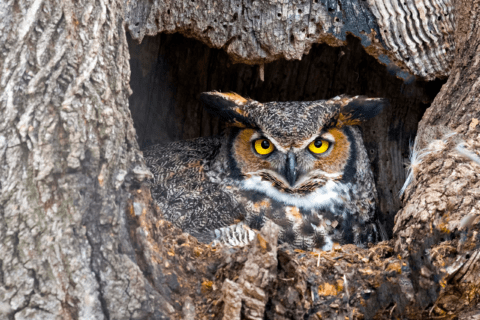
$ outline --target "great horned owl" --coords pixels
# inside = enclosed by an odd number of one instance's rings
[[[203,138],[150,147],[144,151],[145,160],[153,173],[152,195],[168,220],[203,242],[219,241],[232,245],[246,243],[252,238],[252,230],[259,230],[269,219],[281,227],[279,241],[289,243],[297,248],[330,250],[336,244],[352,243],[361,246],[384,239],[384,234],[376,218],[376,190],[372,172],[358,124],[362,121],[378,114],[385,104],[385,99],[340,96],[332,99],[307,102],[276,102],[262,103],[231,93],[208,92],[200,95],[208,111],[220,117],[229,124],[222,136]]]

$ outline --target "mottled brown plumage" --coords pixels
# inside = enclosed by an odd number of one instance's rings
[[[281,226],[280,240],[302,249],[316,248],[330,250],[336,244],[353,243],[363,246],[370,242],[376,242],[384,237],[376,218],[376,190],[366,151],[357,124],[376,115],[384,105],[384,100],[359,97],[337,97],[332,99],[309,102],[272,102],[263,104],[253,100],[248,100],[238,95],[210,92],[201,95],[207,110],[221,117],[230,124],[223,136],[177,142],[163,146],[154,146],[144,151],[144,156],[154,175],[152,183],[152,194],[168,220],[206,243],[212,241],[234,245],[246,244],[253,237],[254,231],[261,228],[268,219]]]

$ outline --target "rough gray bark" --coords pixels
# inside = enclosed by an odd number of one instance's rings
[[[148,176],[138,146],[128,104],[130,70],[124,26],[124,12],[131,10],[120,1],[57,1],[51,0],[13,1],[0,2],[0,315],[9,319],[143,319],[214,318],[243,315],[250,318],[318,318],[420,317],[457,315],[466,319],[473,316],[479,301],[478,264],[480,257],[478,246],[478,165],[472,163],[478,143],[478,109],[476,105],[478,69],[475,59],[479,40],[478,3],[457,2],[459,12],[470,12],[468,21],[458,23],[468,36],[457,35],[457,61],[451,78],[421,123],[419,145],[435,148],[414,171],[414,182],[405,195],[405,208],[398,216],[394,239],[367,249],[347,245],[332,252],[295,252],[286,247],[277,247],[274,229],[265,230],[250,246],[234,250],[213,249],[172,227],[153,206],[145,180]],[[450,140],[431,143],[435,133],[455,131],[459,133]],[[448,202],[449,192],[465,191],[470,195],[455,203]],[[459,156],[454,149],[463,140],[467,149]],[[456,170],[458,179],[452,182],[447,175]]]
[[[1,1],[0,6],[0,267],[0,317],[4,319],[106,319],[137,318],[168,313],[172,307],[148,283],[137,265],[134,250],[128,238],[125,216],[126,201],[129,197],[128,186],[135,175],[141,178],[143,167],[128,106],[129,78],[128,50],[123,23],[123,3],[119,1]]]
[[[447,279],[448,286],[443,290],[434,307],[442,310],[447,313],[453,313],[456,305],[464,303],[468,305],[472,299],[478,303],[480,253],[480,159],[479,155],[480,145],[480,109],[477,102],[480,96],[479,83],[480,68],[479,64],[480,24],[478,20],[480,9],[480,1],[458,1],[456,8],[462,18],[458,20],[459,30],[456,31],[456,59],[449,78],[432,105],[426,112],[419,126],[419,133],[416,139],[418,156],[416,161],[412,165],[412,182],[406,191],[404,209],[397,214],[394,233],[397,235],[396,246],[400,251],[417,250],[424,246],[419,239],[429,239],[437,244],[429,253],[437,267],[448,267],[447,259],[437,259],[439,251],[447,253],[451,260],[457,259],[447,270],[450,275]]]
[[[434,78],[447,76],[453,59],[454,45],[453,35],[455,18],[451,0],[416,1],[354,0],[336,0],[252,1],[236,0],[232,1],[198,0],[167,1],[163,0],[146,1],[133,0],[127,2],[126,18],[127,28],[135,40],[142,41],[145,35],[154,35],[161,32],[178,32],[201,41],[214,48],[223,48],[235,62],[250,64],[262,64],[282,58],[289,59],[301,59],[304,54],[308,53],[313,43],[325,43],[332,46],[345,45],[347,34],[351,34],[359,38],[367,51],[385,65],[390,66],[399,77],[406,79],[412,74],[430,80]]]

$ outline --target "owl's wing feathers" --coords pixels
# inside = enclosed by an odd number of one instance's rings
[[[206,174],[210,169],[211,161],[218,152],[221,144],[221,137],[209,137],[175,142],[164,145],[156,145],[144,150],[144,157],[153,174],[151,185],[152,196],[164,214],[165,218],[184,231],[193,235],[203,242],[211,242],[215,237],[214,229],[219,229],[233,224],[235,219],[242,215],[241,210],[230,195],[209,180]]]

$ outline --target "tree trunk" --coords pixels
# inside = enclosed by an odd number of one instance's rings
[[[375,2],[338,1],[332,10],[318,1],[278,5],[271,2],[230,2],[218,8],[208,1],[65,1],[43,0],[21,1],[5,0],[0,7],[0,315],[9,319],[205,319],[209,318],[240,319],[340,318],[447,317],[471,318],[479,304],[479,263],[480,161],[476,151],[480,146],[478,95],[480,26],[477,17],[480,12],[479,1],[457,1],[454,8],[449,1],[406,4]],[[128,102],[130,74],[129,56],[125,25],[135,39],[161,32],[181,32],[227,52],[237,62],[260,65],[280,58],[299,59],[314,43],[345,44],[348,31],[359,38],[366,51],[404,80],[451,75],[421,121],[416,142],[417,157],[412,164],[412,181],[404,194],[402,210],[396,215],[392,239],[363,250],[350,244],[332,252],[301,252],[277,245],[276,227],[265,228],[250,246],[233,250],[213,249],[170,225],[152,202],[147,181],[150,175],[142,159]],[[420,30],[429,23],[433,36],[425,36]],[[435,19],[421,20],[427,10]],[[384,117],[385,125],[392,120],[392,114]],[[294,21],[287,21],[294,11]],[[395,19],[387,18],[400,12]]]
[[[129,236],[125,214],[131,185],[136,177],[141,179],[144,170],[128,105],[130,71],[128,61],[129,55],[123,23],[123,3],[119,1],[3,1],[0,5],[0,68],[1,72],[0,133],[0,254],[0,297],[2,319],[106,319],[141,318],[151,315],[167,314],[171,308],[157,291],[150,287],[138,266]]]

